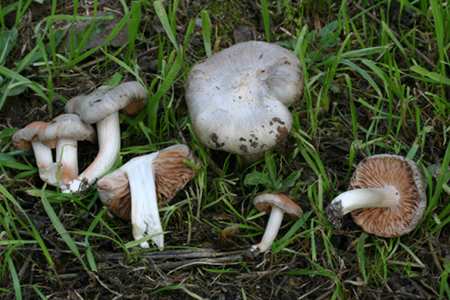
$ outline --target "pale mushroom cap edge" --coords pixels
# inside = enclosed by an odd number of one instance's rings
[[[146,105],[148,101],[148,95],[147,90],[143,85],[135,81],[123,83],[115,87],[109,86],[102,86],[91,93],[87,95],[81,95],[73,98],[65,105],[65,112],[73,114],[78,114],[84,122],[91,124],[96,123],[100,121],[108,116],[121,110],[125,114],[130,115],[134,115],[140,112]]]

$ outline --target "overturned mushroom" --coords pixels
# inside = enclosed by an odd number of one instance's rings
[[[302,210],[300,207],[284,194],[262,194],[254,198],[254,205],[258,211],[263,212],[270,213],[269,220],[265,232],[261,241],[259,244],[251,246],[251,248],[247,251],[247,255],[252,258],[257,256],[260,253],[265,252],[271,248],[272,244],[276,237],[284,217],[289,217],[293,220],[298,220],[302,215]]]
[[[247,164],[260,158],[264,152],[283,141],[288,135],[292,126],[292,117],[286,105],[300,99],[303,93],[304,81],[301,62],[293,53],[277,45],[261,42],[252,41],[237,44],[214,55],[193,67],[187,77],[186,99],[194,131],[202,143],[209,148],[242,155]]]
[[[61,178],[62,184],[59,185],[63,188],[68,184],[70,180],[78,176],[78,168],[77,147],[78,141],[88,140],[92,143],[96,138],[95,130],[91,125],[84,123],[78,115],[72,114],[63,114],[53,119],[52,121],[41,126],[39,130],[39,136],[48,138],[46,140],[56,141],[56,162],[60,163],[61,167]]]
[[[131,219],[134,239],[138,240],[146,236],[163,233],[158,210],[158,203],[166,202],[172,199],[179,190],[183,188],[186,183],[196,175],[197,171],[183,162],[188,161],[200,167],[198,159],[193,155],[188,147],[184,145],[175,145],[154,153],[134,158],[115,171],[105,176],[97,182],[97,189],[101,200],[122,218]],[[160,234],[152,238],[153,242],[161,249],[164,245],[164,235]],[[146,241],[139,245],[143,248],[150,247]]]
[[[69,188],[64,192],[73,193],[82,192],[90,188],[91,185],[111,168],[117,160],[117,155],[120,150],[120,141],[119,110],[128,115],[135,115],[144,109],[148,101],[147,89],[138,82],[127,82],[115,87],[107,86],[102,86],[90,94],[76,97],[72,99],[67,103],[65,108],[66,112],[71,113],[78,114],[84,122],[91,124],[96,122],[99,147],[99,152],[97,156],[90,166],[77,177],[69,182]]]
[[[396,155],[381,154],[369,157],[360,162],[350,182],[348,191],[341,194],[332,201],[325,211],[328,221],[336,228],[341,227],[341,220],[344,215],[350,212],[356,224],[360,226],[365,231],[383,237],[397,237],[408,233],[416,227],[422,217],[427,204],[422,175],[417,165],[410,159]]]

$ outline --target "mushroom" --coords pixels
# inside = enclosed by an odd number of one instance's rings
[[[254,205],[258,211],[263,212],[270,213],[269,221],[262,239],[260,243],[256,245],[252,245],[247,252],[247,256],[254,258],[260,253],[265,252],[270,249],[272,244],[276,237],[282,222],[284,216],[290,217],[293,220],[298,220],[302,215],[302,210],[300,207],[284,194],[262,194],[254,198]]]
[[[300,99],[303,93],[304,81],[301,62],[293,53],[280,46],[263,42],[250,41],[237,44],[210,57],[205,61],[194,66],[189,73],[187,78],[186,99],[194,131],[202,143],[208,148],[225,151],[243,156],[243,160],[248,163],[253,162],[262,157],[263,153],[284,140],[288,135],[292,126],[292,117],[286,105]]]
[[[67,188],[66,186],[70,180],[78,176],[77,141],[87,140],[93,143],[96,138],[95,129],[89,124],[84,123],[78,115],[74,114],[64,114],[55,118],[50,122],[45,124],[40,127],[39,132],[39,137],[46,137],[47,140],[56,141],[56,162],[61,164],[61,178],[62,184],[59,185],[63,188]]]
[[[51,148],[55,148],[56,144],[56,141],[46,141],[45,136],[39,137],[39,130],[42,126],[48,124],[45,122],[34,122],[15,133],[12,137],[13,146],[18,149],[26,151],[32,148],[34,152],[37,166],[39,170],[39,175],[42,180],[50,184],[55,186],[58,184],[56,175],[61,164],[59,163],[53,163],[53,160]]]
[[[332,201],[325,211],[328,221],[336,228],[341,227],[341,220],[344,215],[350,212],[356,224],[365,231],[383,237],[397,237],[408,233],[414,229],[421,219],[427,204],[422,174],[416,163],[409,159],[398,155],[381,154],[369,157],[360,162],[350,182],[348,191],[341,194]]]
[[[120,150],[120,143],[119,110],[128,115],[134,115],[142,111],[148,101],[148,94],[146,88],[138,82],[126,82],[115,87],[107,86],[103,86],[88,95],[78,96],[70,100],[66,105],[65,109],[67,113],[71,113],[78,114],[84,122],[91,124],[96,122],[99,147],[99,152],[97,156],[90,166],[77,177],[69,182],[69,187],[65,192],[74,194],[78,192],[84,192],[114,165],[117,160],[117,155]]]
[[[158,203],[167,202],[171,200],[179,190],[183,188],[186,183],[195,176],[198,171],[183,162],[188,161],[199,167],[200,163],[187,146],[179,144],[171,146],[158,152],[134,158],[129,161],[120,168],[105,176],[97,182],[97,189],[102,202],[124,219],[131,219],[134,240],[138,240],[146,236],[163,233],[158,210]],[[153,242],[160,248],[164,248],[164,234],[152,237]],[[144,242],[139,245],[143,248],[149,248],[148,242]]]

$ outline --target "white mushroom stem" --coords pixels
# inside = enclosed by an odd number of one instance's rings
[[[275,206],[272,206],[272,208],[270,216],[265,232],[261,241],[259,244],[251,246],[247,253],[247,256],[254,257],[261,253],[265,252],[271,248],[272,244],[276,237],[282,222],[284,214],[282,210]]]
[[[146,236],[160,234],[151,238],[153,241],[161,250],[164,246],[164,237],[161,223],[159,215],[155,181],[152,165],[153,160],[157,157],[158,152],[144,156],[135,158],[131,160],[120,168],[127,173],[131,194],[131,220],[134,240],[138,240]],[[148,242],[144,242],[139,245],[143,248],[149,248]]]
[[[76,178],[70,181],[68,190],[63,192],[75,194],[79,192],[82,192],[88,189],[103,175],[112,167],[117,160],[117,155],[120,150],[120,137],[119,114],[116,112],[96,123],[99,146],[99,152],[97,156],[90,166]]]
[[[39,175],[42,180],[53,186],[58,186],[57,174],[58,176],[58,168],[62,165],[59,163],[53,163],[53,160],[51,148],[38,141],[31,143],[35,156],[37,165],[39,169]]]
[[[70,181],[78,176],[78,167],[77,150],[77,146],[78,142],[76,140],[68,139],[61,139],[57,141],[56,150],[56,161],[62,163],[61,172],[61,180],[65,186]]]
[[[52,155],[51,148],[38,141],[31,143],[35,156],[37,165],[39,169],[43,169],[53,163],[53,159]]]
[[[399,202],[400,198],[398,191],[393,187],[388,187],[384,188],[374,188],[356,189],[345,192],[341,194],[333,200],[331,204],[340,201],[342,208],[342,214],[344,215],[356,209],[375,207],[391,207]]]

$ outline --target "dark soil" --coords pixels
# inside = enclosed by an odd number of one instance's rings
[[[93,250],[97,272],[86,272],[53,226],[39,198],[28,195],[24,190],[44,186],[37,173],[11,181],[21,170],[7,169],[7,180],[4,176],[0,181],[17,200],[41,235],[55,265],[51,268],[38,244],[25,244],[9,252],[6,246],[0,246],[0,262],[11,254],[21,284],[23,299],[40,299],[33,286],[51,299],[189,299],[194,294],[206,299],[331,299],[337,287],[335,280],[327,276],[288,274],[300,270],[328,271],[339,279],[342,299],[438,299],[443,261],[450,259],[449,233],[443,229],[427,239],[426,230],[419,228],[415,235],[406,235],[399,240],[411,249],[424,266],[420,267],[402,262],[415,263],[404,249],[398,248],[386,269],[386,275],[374,243],[390,243],[388,239],[368,236],[365,242],[366,272],[371,273],[370,282],[364,282],[356,247],[362,232],[349,216],[344,219],[342,228],[329,237],[333,249],[323,243],[329,231],[319,223],[325,221],[322,212],[308,199],[308,185],[317,185],[317,177],[301,154],[288,163],[288,159],[297,146],[295,138],[291,136],[274,150],[284,179],[295,170],[304,169],[299,181],[304,183],[293,200],[306,212],[313,211],[314,224],[307,222],[307,227],[318,226],[314,234],[315,245],[311,245],[311,238],[297,238],[288,247],[302,255],[282,251],[271,257],[271,251],[250,261],[244,254],[252,243],[251,232],[241,228],[225,242],[219,243],[219,231],[210,225],[223,229],[227,223],[244,224],[222,201],[201,211],[201,220],[191,220],[192,214],[185,204],[170,217],[166,230],[165,243],[167,247],[188,246],[204,250],[168,250],[165,257],[157,257],[161,252],[132,252],[128,257],[118,244],[108,238],[91,236],[88,241]],[[328,205],[334,195],[347,189],[349,168],[349,152],[354,141],[352,128],[344,119],[351,119],[350,98],[343,76],[333,81],[340,89],[329,93],[330,105],[320,111],[318,131],[310,142],[319,154],[334,190],[324,190],[324,206]],[[214,52],[246,40],[266,40],[259,1],[183,1],[177,16],[177,40],[182,45],[189,20],[196,17],[203,8],[208,7],[214,34],[212,41]],[[98,51],[79,64],[83,72],[67,70],[53,75],[53,91],[67,99],[89,92],[105,83],[108,76],[114,74],[121,67],[104,59],[104,52]],[[0,113],[1,129],[21,128],[34,121],[48,121],[63,112],[65,103],[55,98],[51,105],[29,89],[22,94],[8,98]],[[244,216],[252,204],[250,194],[254,188],[240,185],[246,174],[239,168],[237,157],[211,150],[211,161],[207,171],[208,192],[216,199],[222,196],[214,186],[221,181],[220,172],[228,158],[229,164],[224,177],[238,183],[227,187],[236,197],[229,200],[235,209]],[[158,74],[158,34],[164,38],[164,31],[151,6],[143,6],[140,32],[144,37],[135,47],[141,77],[148,87]],[[32,29],[51,12],[51,0],[42,4],[32,3],[19,24],[19,38],[4,66],[12,69],[36,44]],[[54,196],[52,206],[67,231],[86,232],[103,207],[101,201],[95,201],[88,211],[76,203]],[[443,144],[446,133],[429,102],[418,101],[422,123],[428,122],[434,128],[425,139],[422,162],[429,165],[439,163],[445,152]],[[308,1],[304,8],[303,25],[307,24],[310,30],[320,29],[337,18],[340,3]],[[130,222],[105,214],[93,232],[117,239],[105,225],[110,225],[125,243],[133,240]],[[290,41],[286,31],[295,35],[298,28],[285,23],[286,13],[272,8],[271,41]],[[375,106],[378,100],[370,86],[354,72],[345,71],[352,80],[353,96]],[[201,28],[196,28],[189,41],[186,57],[192,65],[205,57]],[[417,16],[401,14],[401,23],[396,22],[398,17],[397,3],[393,2],[389,11],[384,11],[384,19],[391,18],[394,32],[411,29]],[[174,93],[176,117],[186,118],[188,112],[184,99],[184,83],[181,78],[168,93]],[[84,169],[97,155],[98,147],[82,141],[79,145],[80,170]],[[133,130],[125,120],[120,128],[133,133],[122,141],[122,148],[148,144],[145,135]],[[48,74],[44,67],[31,66],[20,74],[46,87]],[[0,295],[0,299],[15,299],[13,281],[7,265],[2,263],[3,268],[0,286],[11,291]],[[409,147],[414,144],[416,124],[407,122],[402,127],[398,142]],[[356,102],[357,121],[362,128],[367,128],[372,124],[373,111]],[[300,127],[307,133],[311,127],[305,102],[301,101],[290,108],[301,117]],[[164,141],[191,142],[189,130],[174,127],[170,136],[165,132]],[[386,153],[386,148],[375,145],[356,151],[354,161],[358,162],[368,155]],[[17,217],[24,220],[16,234],[24,240],[34,240],[25,217],[17,208]],[[119,0],[99,0],[99,9],[124,12]],[[73,14],[73,1],[58,1],[57,14]],[[93,6],[80,0],[78,15],[93,14]],[[72,234],[82,254],[86,250],[85,235]],[[377,135],[387,135],[388,119],[381,119]],[[14,25],[15,15],[11,13],[4,18],[8,29]],[[433,50],[420,48],[435,64],[437,57]],[[422,89],[413,79],[405,76],[403,84]],[[87,206],[97,194],[93,189],[82,201]],[[361,10],[349,3],[349,18],[359,14]],[[404,58],[399,55],[397,62],[400,68],[406,68]],[[263,229],[267,221],[267,217],[255,219]],[[183,190],[171,203],[187,198]],[[190,203],[193,212],[198,211],[196,199]],[[340,44],[326,50],[337,54]],[[158,117],[163,117],[164,110],[161,102]],[[133,80],[132,76],[125,73],[123,81]],[[380,109],[389,113],[389,107],[383,104]],[[17,156],[17,161],[26,164],[24,157]],[[398,114],[399,105],[393,105],[394,114]],[[246,171],[263,169],[261,164]],[[283,228],[279,236],[283,236],[290,228]],[[377,26],[375,20],[367,17],[372,26]],[[359,139],[366,140],[362,130]],[[188,226],[188,214],[193,226]],[[33,163],[32,155],[25,157]],[[187,184],[186,193],[192,193]],[[13,2],[7,0],[3,7]],[[0,228],[6,224],[3,219]],[[124,161],[132,158],[129,154]]]

